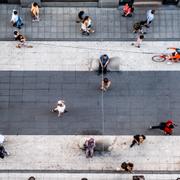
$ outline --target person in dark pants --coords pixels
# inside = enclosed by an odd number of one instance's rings
[[[132,147],[136,144],[140,145],[141,144],[143,143],[146,138],[144,135],[135,135],[131,145],[129,146]]]
[[[164,133],[164,134],[171,135],[173,132],[174,127],[178,125],[175,125],[172,120],[169,120],[165,122],[161,122],[159,125],[155,126],[150,126],[150,129],[159,129],[165,132]]]
[[[99,60],[99,64],[98,75],[102,74],[100,73],[106,74],[107,72],[107,65],[109,64],[110,60],[107,54],[105,54],[101,56]]]

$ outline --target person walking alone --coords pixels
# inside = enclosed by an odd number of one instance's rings
[[[174,127],[177,126],[177,125],[173,123],[173,120],[169,119],[171,120],[167,120],[166,122],[161,122],[159,125],[155,126],[150,126],[150,129],[159,129],[163,131],[164,133],[164,134],[168,135],[172,135]]]
[[[138,33],[136,42],[131,44],[132,45],[133,45],[138,48],[140,48],[143,40],[144,39],[144,35],[143,34],[139,34]]]
[[[57,103],[56,107],[53,109],[52,108],[52,112],[58,112],[58,117],[62,116],[63,114],[67,112],[65,102],[64,100],[59,100]]]
[[[135,144],[141,145],[139,144],[142,144],[146,138],[144,135],[135,135],[131,145],[130,144],[131,149]]]
[[[12,22],[13,26],[19,28],[20,30],[22,25],[23,26],[22,18],[19,16],[17,11],[15,10],[13,10],[11,20],[11,24]]]
[[[35,2],[33,2],[31,6],[31,13],[33,20],[31,21],[39,21],[40,20],[39,17],[39,7],[37,3]]]
[[[106,91],[110,88],[111,84],[111,81],[107,78],[106,77],[101,81],[101,85],[100,89],[105,92]]]

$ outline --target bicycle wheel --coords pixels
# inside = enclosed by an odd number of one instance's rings
[[[152,60],[155,62],[162,62],[166,60],[165,56],[160,55],[156,55],[152,57]]]

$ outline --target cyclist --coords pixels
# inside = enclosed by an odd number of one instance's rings
[[[174,50],[174,53],[173,51],[172,55],[169,56],[169,60],[173,60],[175,62],[179,62],[180,60],[180,48],[169,47],[171,48],[166,48],[169,49]]]

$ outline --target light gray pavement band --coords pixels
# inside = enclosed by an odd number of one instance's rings
[[[139,146],[137,145],[132,148],[129,147],[132,141],[132,136],[93,136],[94,137],[96,141],[100,141],[106,143],[108,142],[111,146],[111,152],[104,152],[100,153],[96,152],[93,158],[85,158],[85,152],[78,148],[82,144],[83,144],[86,139],[92,136],[29,136],[6,136],[7,140],[4,145],[10,154],[11,155],[0,160],[1,165],[0,168],[2,170],[70,170],[94,171],[107,171],[105,170],[114,171],[120,167],[121,163],[125,161],[133,162],[135,171],[155,171],[155,174],[157,171],[174,172],[180,170],[179,166],[180,156],[180,136],[147,136],[145,142]],[[117,177],[119,175],[116,173]]]
[[[103,54],[107,54],[112,60],[110,64],[109,63],[110,70],[114,71],[180,71],[180,63],[177,63],[169,65],[165,62],[161,63],[153,62],[151,58],[155,55],[172,53],[172,51],[167,51],[167,47],[180,47],[180,42],[178,41],[174,42],[170,41],[164,42],[143,42],[141,48],[137,48],[131,45],[131,42],[68,42],[59,42],[55,41],[51,42],[40,42],[36,41],[32,42],[26,42],[33,46],[33,48],[20,48],[22,49],[15,48],[18,42],[6,42],[2,41],[0,44],[0,55],[1,59],[0,64],[0,70],[5,71],[60,71],[92,71],[98,69],[98,58]]]
[[[146,10],[150,8],[150,7],[145,8],[145,7],[135,9],[135,14],[130,18],[125,18],[121,16],[122,12],[114,8],[68,8],[70,7],[60,8],[46,7],[40,9],[40,22],[33,22],[30,13],[30,9],[25,8],[21,8],[17,5],[4,5],[0,4],[0,40],[13,40],[13,31],[17,28],[13,28],[10,22],[11,14],[13,9],[17,9],[20,13],[20,16],[23,18],[24,24],[21,31],[29,40],[77,40],[75,41],[87,40],[85,41],[94,40],[100,41],[107,40],[113,41],[120,40],[132,40],[137,36],[132,33],[132,27],[135,22],[145,20],[146,18]],[[157,9],[156,15],[154,20],[151,26],[147,31],[148,32],[145,36],[145,40],[180,40],[180,26],[179,19],[180,13],[179,8],[172,8],[168,6],[165,8],[158,7],[151,7]],[[83,10],[89,15],[93,18],[93,23],[96,32],[88,37],[81,35],[80,30],[80,24],[76,24],[77,15],[80,10]]]

